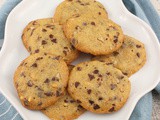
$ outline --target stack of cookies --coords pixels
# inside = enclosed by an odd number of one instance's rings
[[[110,113],[115,112],[122,108],[126,102],[130,94],[131,86],[129,79],[129,77],[142,68],[146,61],[146,54],[144,44],[137,40],[124,34],[120,26],[108,18],[108,15],[103,5],[95,0],[66,0],[57,7],[54,17],[36,20],[29,23],[23,31],[22,38],[24,45],[30,54],[30,56],[24,60],[22,62],[17,69],[14,76],[14,83],[23,106],[32,110],[40,110],[52,120],[72,120],[77,118],[87,110],[99,114]],[[73,66],[71,64],[74,60],[78,59],[79,55],[82,52],[93,55],[92,60]]]

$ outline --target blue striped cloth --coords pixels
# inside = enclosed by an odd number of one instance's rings
[[[152,27],[160,41],[160,17],[154,8],[149,0],[123,0],[124,3],[129,11],[136,15],[140,18],[145,21]],[[130,120],[151,120],[152,110],[152,92],[151,92],[147,94],[138,102],[130,118]],[[0,120],[22,120],[21,116],[20,116],[11,104],[5,99],[3,95],[0,94]],[[6,1],[0,9],[0,39],[3,39],[4,35],[4,31],[5,23],[7,17],[9,13],[21,0],[6,0]],[[155,89],[159,94],[160,96],[160,83]]]

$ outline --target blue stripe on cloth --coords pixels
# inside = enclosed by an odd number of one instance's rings
[[[23,120],[23,119],[19,114],[13,119],[16,120]]]
[[[149,93],[144,96],[140,100],[136,106],[130,118],[130,120],[151,120],[152,112],[152,93],[151,92]]]
[[[0,120],[10,120],[14,119],[15,120],[24,120],[22,118],[17,112],[14,108],[2,94],[0,94]]]
[[[3,101],[5,100],[5,97],[0,94],[0,105],[2,102]]]
[[[6,20],[8,16],[8,15],[11,11],[21,0],[6,0],[6,1],[2,6],[0,9],[0,39],[3,39],[4,37],[4,32]]]
[[[151,26],[155,32],[157,36],[159,39],[160,41],[160,15],[158,14],[150,1],[151,0],[136,0],[137,2],[143,11],[143,12],[147,18],[147,19],[149,22]],[[131,0],[134,1],[135,1],[135,0]]]
[[[0,117],[2,113],[3,115],[4,111],[5,113],[6,111],[9,107],[11,104],[10,103],[6,101],[5,103],[0,106]]]

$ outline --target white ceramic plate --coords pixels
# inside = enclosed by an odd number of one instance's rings
[[[78,120],[128,120],[136,104],[140,98],[148,92],[152,90],[158,84],[160,80],[160,73],[159,75],[160,67],[160,49],[159,45],[158,40],[155,35],[151,28],[145,23],[141,20],[129,13],[124,6],[121,0],[99,0],[106,8],[109,14],[109,18],[110,18],[117,23],[121,25],[123,29],[125,34],[129,35],[138,39],[145,44],[147,55],[147,62],[144,67],[130,78],[132,86],[131,94],[127,102],[123,108],[119,111],[115,113],[111,114],[98,115],[93,113],[87,112],[81,116]],[[6,25],[4,45],[0,54],[0,90],[19,112],[25,120],[47,120],[48,118],[44,116],[41,112],[33,111],[28,110],[23,107],[20,102],[15,89],[13,85],[13,78],[14,72],[19,64],[24,59],[29,55],[22,43],[21,38],[22,31],[25,26],[32,20],[40,18],[52,17],[54,12],[57,5],[64,0],[23,0],[11,13],[8,18]],[[78,62],[83,60],[81,58]],[[86,57],[82,56],[84,57],[84,61]]]

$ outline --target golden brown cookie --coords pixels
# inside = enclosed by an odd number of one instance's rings
[[[86,17],[82,16],[80,17],[72,18],[68,20],[64,26],[63,25],[64,32],[66,36],[70,41],[75,48],[83,52],[88,53],[95,55],[104,55],[109,54],[115,51],[120,48],[123,42],[124,38],[123,32],[120,26],[108,19],[101,18]]]
[[[45,108],[53,104],[60,98],[64,95],[64,92],[66,88],[68,80],[68,75],[69,73],[68,68],[66,64],[63,60],[58,60],[58,58],[54,56],[45,54],[33,54],[24,60],[17,69],[14,75],[14,83],[18,93],[20,99],[23,106],[29,109],[38,110]]]
[[[92,62],[86,62],[76,65],[71,72],[69,79],[68,90],[69,94],[83,107],[88,110],[95,113],[110,113],[120,110],[126,102],[129,96],[131,87],[130,81],[129,81],[127,76],[126,76],[119,70],[110,65],[108,65],[104,62],[94,61],[90,61]]]
[[[146,61],[146,53],[145,49],[144,44],[134,38],[127,36],[125,36],[125,39],[123,44],[121,48],[118,50],[109,55],[103,56],[98,56],[94,58],[93,59],[93,60],[97,60],[107,62],[105,63],[110,64],[117,68],[121,70],[125,75],[130,76],[136,72],[141,68],[143,67]]]
[[[27,49],[31,54],[36,53],[47,53],[52,54],[57,56],[61,56],[64,60],[64,61],[68,63],[68,64],[74,60],[78,57],[78,52],[70,43],[64,35],[62,28],[62,26],[57,23],[53,23],[51,18],[47,18],[45,19],[41,19],[30,22],[26,27],[23,32],[22,38],[24,44]]]
[[[90,15],[90,16],[106,18],[108,17],[107,13],[103,5],[97,1],[93,0],[66,0],[60,4],[57,8],[54,16],[54,20],[55,22],[59,22],[60,24],[64,24],[68,19],[76,16],[80,16],[86,14]]]

